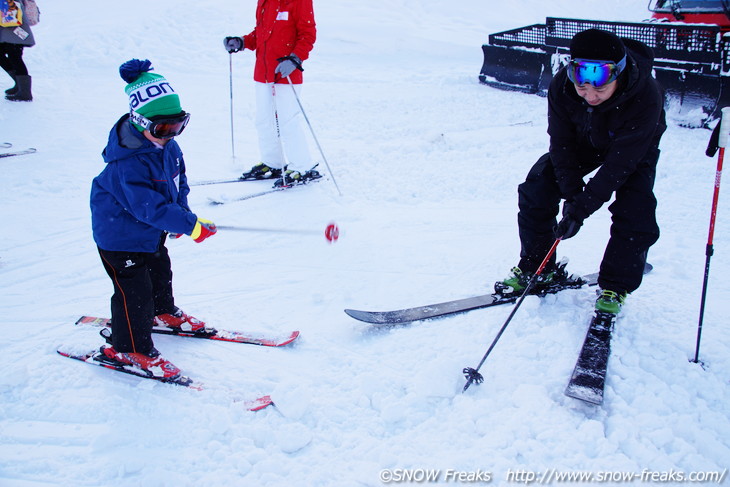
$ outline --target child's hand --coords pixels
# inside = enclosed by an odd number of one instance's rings
[[[214,223],[210,221],[198,218],[194,228],[191,234],[191,238],[197,243],[201,242],[207,238],[215,234],[217,231],[216,227]]]

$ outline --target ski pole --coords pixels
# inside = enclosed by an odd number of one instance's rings
[[[716,173],[712,205],[707,243],[706,246],[706,258],[700,306],[699,318],[695,354],[693,362],[698,364],[701,337],[708,284],[710,261],[714,251],[713,243],[716,214],[718,202],[722,170],[725,148],[727,146],[728,134],[728,130],[730,130],[730,106],[722,109],[721,121],[717,125],[714,131],[707,149],[706,153],[709,157],[713,157],[719,148],[719,152]]]
[[[276,132],[279,145],[280,152],[282,164],[282,186],[286,186],[287,177],[286,176],[286,168],[288,164],[285,153],[281,136],[280,126],[279,122],[277,105],[276,98],[276,82],[273,82],[271,87],[272,91],[272,105]]]
[[[288,77],[287,79],[290,85],[300,109],[301,112],[308,126],[314,140],[330,175],[339,195],[342,196],[342,192],[340,190],[330,166],[319,143],[315,133],[311,124],[307,116],[299,97],[291,80],[292,79]]]
[[[337,241],[339,237],[339,227],[333,222],[328,224],[323,232],[313,230],[295,229],[271,228],[265,228],[249,227],[226,225],[216,225],[217,230],[232,231],[250,232],[273,233],[295,234],[302,235],[320,235],[324,234],[327,240],[331,242]]]
[[[232,158],[235,159],[234,133],[234,118],[233,95],[233,79],[232,56],[233,53],[229,52],[229,80],[230,102],[230,120],[231,136],[231,140]]]
[[[482,366],[500,338],[521,304],[532,288],[554,253],[561,239],[557,238],[537,270],[529,282],[523,293],[513,308],[510,314],[491,344],[476,368],[467,367],[462,370],[467,380],[463,388],[462,393],[466,391],[472,383],[479,384],[483,383],[483,376],[478,372]]]

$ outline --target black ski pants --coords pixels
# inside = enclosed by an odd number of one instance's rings
[[[166,237],[163,233],[157,252],[127,252],[98,249],[104,268],[112,281],[114,290],[111,300],[112,332],[112,345],[116,351],[140,353],[148,355],[154,347],[151,333],[154,316],[165,313],[172,313],[175,309],[172,287],[172,271],[168,252],[164,244]]]
[[[640,164],[636,171],[630,175],[623,185],[616,190],[614,202],[608,207],[612,217],[609,240],[601,263],[598,283],[601,288],[619,292],[632,292],[640,286],[648,250],[659,238],[659,229],[656,219],[657,202],[653,192],[658,154],[657,149],[655,155]],[[519,234],[521,242],[520,269],[527,272],[535,272],[555,241],[553,230],[557,223],[561,195],[549,154],[544,154],[529,171],[525,181],[518,188],[519,209],[518,218]],[[598,164],[583,168],[584,176],[596,169]],[[554,266],[556,260],[554,255],[548,266]]]

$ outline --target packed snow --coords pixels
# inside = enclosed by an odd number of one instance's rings
[[[619,476],[635,474],[634,483],[652,483],[679,474],[724,472],[730,464],[730,328],[724,310],[730,293],[730,236],[726,194],[720,197],[699,364],[693,363],[716,161],[703,155],[711,132],[671,124],[662,141],[656,186],[662,235],[648,256],[655,269],[628,301],[616,326],[603,406],[590,406],[562,394],[586,332],[595,297],[593,289],[570,290],[551,297],[527,297],[481,370],[486,380],[462,394],[464,367],[475,367],[512,309],[505,306],[380,331],[346,316],[343,308],[378,310],[403,308],[488,293],[518,260],[516,187],[547,146],[545,98],[497,90],[478,84],[482,46],[490,33],[544,21],[546,16],[642,21],[650,15],[642,1],[487,1],[393,0],[387,3],[346,0],[314,2],[319,37],[306,67],[302,103],[330,166],[326,167],[313,140],[310,147],[327,179],[312,186],[213,207],[208,198],[234,198],[268,189],[269,182],[193,186],[189,201],[196,214],[222,225],[304,232],[223,231],[199,245],[186,238],[170,242],[177,305],[217,328],[278,334],[300,329],[300,340],[280,349],[155,335],[156,347],[187,374],[208,386],[201,392],[133,377],[62,358],[56,349],[87,351],[103,344],[97,329],[73,325],[80,315],[108,316],[112,289],[92,241],[88,200],[91,179],[104,167],[100,156],[110,127],[128,107],[117,66],[131,58],[148,58],[175,88],[193,119],[180,139],[191,182],[235,177],[259,160],[253,116],[253,53],[226,54],[222,38],[251,31],[256,1],[174,2],[40,2],[41,23],[34,28],[38,45],[24,52],[34,84],[33,103],[0,102],[0,141],[38,149],[37,154],[1,159],[0,311],[0,486],[380,486],[386,483],[491,484],[527,483],[544,474],[585,473],[616,483]],[[557,248],[575,274],[597,271],[611,223],[605,207],[588,220],[578,235]],[[258,412],[246,412],[241,401],[269,393],[277,405]],[[340,241],[330,245],[322,233],[332,220],[340,226]],[[231,143],[231,74],[233,79],[234,148]],[[11,86],[8,77],[0,77],[0,89]]]

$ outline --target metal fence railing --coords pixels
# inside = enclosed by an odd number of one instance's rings
[[[591,28],[596,28],[613,32],[620,37],[626,37],[641,41],[653,49],[656,57],[698,62],[719,62],[725,51],[725,44],[720,26],[705,24],[690,24],[684,25],[646,22],[642,23],[614,22],[578,19],[556,18],[548,17],[545,24],[536,24],[489,35],[489,44],[510,47],[519,46],[539,48],[556,48],[560,50],[567,50],[573,36],[579,32]]]
[[[719,26],[706,24],[693,24],[679,25],[675,23],[645,22],[631,23],[559,18],[548,17],[546,21],[546,30],[545,41],[546,45],[568,49],[572,37],[579,32],[591,28],[595,28],[610,31],[621,37],[625,37],[641,41],[653,49],[656,58],[666,58],[684,61],[707,63],[719,63],[724,49],[724,44],[721,30]]]

